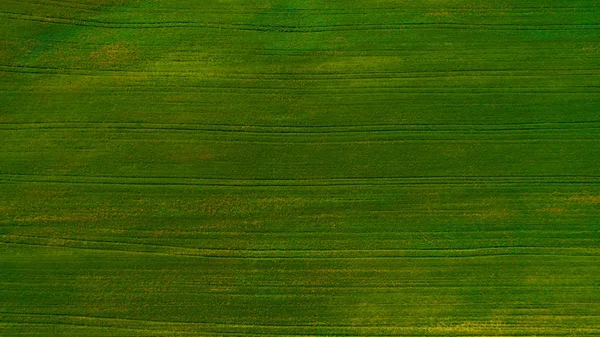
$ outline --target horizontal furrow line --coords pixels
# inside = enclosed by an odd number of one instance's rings
[[[257,6],[253,8],[241,10],[237,8],[231,7],[227,9],[209,8],[202,8],[202,14],[209,14],[263,15],[285,13],[289,14],[308,13],[323,15],[362,15],[369,14],[373,12],[383,12],[387,14],[394,11],[402,10],[402,13],[425,14],[430,14],[431,8],[425,7],[402,7],[401,9],[396,7],[370,7],[357,9],[317,8],[283,8],[263,7]],[[557,10],[570,10],[571,12],[582,11],[589,12],[600,8],[596,6],[521,6],[517,7],[482,8],[464,7],[443,7],[444,12],[459,14],[470,14],[519,12],[517,14],[539,13],[553,13]],[[58,7],[77,9],[90,12],[103,13],[110,12],[112,8],[78,2],[45,0],[35,1],[30,0],[24,3],[41,6]],[[127,7],[119,7],[119,12],[151,13],[155,14],[176,13],[184,12],[188,13],[199,10],[197,7],[171,7],[152,9],[133,6]],[[8,1],[17,4],[24,4],[20,1]]]
[[[580,176],[567,177],[563,176],[547,177],[524,176],[520,177],[482,177],[478,178],[472,177],[452,177],[436,178],[426,177],[416,178],[412,177],[380,178],[372,177],[307,179],[303,178],[296,179],[292,178],[286,179],[246,179],[224,178],[192,178],[170,177],[159,178],[147,177],[142,178],[130,177],[87,176],[49,175],[31,175],[4,173],[0,173],[0,181],[7,183],[53,183],[76,184],[121,185],[176,186],[193,186],[270,187],[295,186],[305,187],[354,186],[388,186],[453,185],[520,185],[526,184],[535,185],[559,185],[580,184],[593,185],[600,184],[600,177],[592,176],[588,177]]]
[[[278,297],[291,298],[295,297],[302,298],[321,298],[341,295],[333,293],[331,294],[325,293],[324,289],[319,292],[298,293],[296,292],[282,292],[278,291],[272,293],[256,292],[256,288],[250,285],[244,290],[239,290],[237,286],[224,286],[220,285],[228,291],[213,290],[179,291],[169,291],[168,295],[191,295],[212,297],[245,298],[259,298]],[[482,307],[500,304],[512,304],[511,309],[516,310],[527,310],[546,309],[553,307],[561,307],[569,305],[574,306],[593,306],[597,304],[593,302],[565,302],[539,303],[528,305],[524,305],[519,301],[512,302],[481,302],[459,303],[437,303],[433,304],[425,303],[420,303],[418,307],[433,307],[437,306],[448,307]],[[53,289],[44,291],[36,284],[37,289],[20,288],[10,289],[0,289],[0,293],[32,293],[36,294],[45,293],[78,293],[78,290],[61,290]],[[111,295],[116,296],[123,296],[147,294],[147,291],[111,291]],[[388,287],[386,291],[380,293],[391,294],[404,294],[407,289],[415,290],[415,288],[393,287]],[[371,288],[364,287],[364,289],[350,287],[344,290],[359,291],[353,295],[361,296],[365,292],[373,291],[379,289],[377,287]],[[393,305],[400,308],[415,308],[415,303],[398,303]],[[552,285],[552,287],[556,292],[565,289],[563,287]],[[315,291],[320,287],[306,287],[298,289],[305,289]],[[484,289],[502,289],[502,287],[490,286]],[[449,290],[445,287],[432,287],[431,289]],[[582,290],[588,291],[593,290],[593,287],[584,287]],[[341,289],[329,288],[328,291],[342,291]],[[479,287],[464,287],[472,290],[479,289]],[[230,291],[234,287],[237,291]],[[514,288],[515,291],[520,288]],[[548,291],[544,289],[543,292]]]
[[[3,235],[0,244],[11,245],[20,245],[36,247],[51,247],[65,249],[76,249],[134,254],[152,254],[200,258],[249,259],[253,260],[286,259],[302,259],[306,260],[319,259],[426,259],[451,259],[523,256],[554,256],[588,258],[600,258],[600,250],[592,248],[572,248],[558,247],[554,248],[540,247],[492,247],[461,249],[408,249],[366,250],[293,250],[209,249],[126,243],[97,242],[86,240],[78,240],[21,236],[15,235]]]
[[[324,98],[341,98],[348,99],[348,95],[357,96],[382,96],[387,97],[391,94],[414,95],[454,95],[458,94],[465,95],[504,95],[508,94],[517,95],[593,95],[597,96],[600,95],[600,90],[578,91],[570,91],[564,90],[564,87],[556,87],[556,90],[510,90],[482,91],[477,88],[462,88],[462,90],[444,90],[433,91],[411,90],[398,90],[401,89],[411,89],[409,88],[396,88],[384,90],[346,90],[344,94],[343,89],[333,90],[313,90],[309,91],[305,89],[288,90],[279,88],[268,89],[252,88],[238,88],[238,90],[227,90],[233,88],[227,87],[195,87],[189,86],[176,88],[170,87],[166,87],[162,90],[155,89],[151,84],[147,86],[136,86],[112,87],[114,90],[107,90],[108,87],[98,89],[90,87],[89,89],[72,89],[62,90],[59,88],[47,88],[43,90],[39,87],[26,90],[0,90],[0,92],[8,93],[39,94],[66,93],[89,94],[131,94],[154,93],[158,94],[171,93],[189,93],[210,92],[218,94],[237,95],[263,95],[268,94],[281,96],[295,94],[300,94],[306,96],[320,96]],[[596,87],[589,87],[589,89],[596,89]],[[431,97],[425,97],[425,99],[431,99]]]
[[[247,138],[241,138],[210,136],[203,137],[195,136],[193,142],[200,142],[230,144],[259,145],[300,145],[304,146],[309,145],[345,145],[356,144],[365,145],[367,141],[369,145],[382,144],[400,144],[421,143],[438,144],[441,142],[446,142],[472,144],[482,144],[486,143],[505,144],[547,143],[550,141],[556,144],[561,143],[590,143],[588,146],[594,147],[599,140],[597,135],[586,135],[583,137],[577,133],[566,133],[561,135],[546,135],[523,136],[515,137],[514,135],[500,136],[501,134],[496,135],[496,137],[465,137],[466,135],[460,138],[456,137],[451,138],[447,137],[395,137],[386,139],[382,136],[365,139],[345,139],[295,140],[287,138],[277,137],[255,140],[260,137],[251,135]],[[101,141],[107,143],[131,143],[136,141],[151,140],[156,141],[156,138],[143,138],[133,139],[130,137],[113,138],[109,137],[101,137]],[[159,141],[164,144],[175,143],[189,143],[190,139],[163,139]],[[33,148],[25,149],[22,147],[16,150],[21,153],[39,153],[44,152]],[[114,131],[113,135],[131,136],[131,131]],[[0,149],[3,154],[14,152],[14,149]],[[79,150],[85,150],[85,148],[79,148]],[[56,135],[61,134],[58,131]]]
[[[175,79],[179,81],[187,79],[199,81],[219,80],[224,81],[246,81],[250,80],[271,81],[291,81],[298,82],[358,80],[390,80],[421,79],[466,78],[470,79],[493,78],[544,78],[551,77],[555,80],[558,76],[563,77],[589,77],[600,76],[600,72],[575,73],[567,70],[523,71],[516,70],[512,71],[501,70],[495,71],[457,71],[417,72],[391,73],[384,74],[380,73],[364,74],[353,73],[343,74],[338,73],[322,74],[301,73],[289,74],[257,74],[203,75],[200,70],[195,72],[185,71],[132,71],[113,69],[94,69],[58,68],[23,66],[12,66],[0,65],[0,72],[20,74],[77,76],[100,77],[107,77],[114,79],[117,74],[132,81],[137,80],[130,75],[151,75],[155,77],[162,77],[166,79]],[[378,88],[373,86],[354,86],[351,88]],[[405,86],[402,88],[416,88],[412,86]],[[572,88],[581,86],[568,86]],[[240,88],[251,88],[247,86]],[[329,87],[319,87],[327,89]]]
[[[196,248],[190,247],[159,244],[135,243],[131,242],[107,240],[94,240],[63,237],[62,238],[25,235],[7,234],[3,235],[3,239],[42,241],[43,242],[62,242],[63,244],[74,243],[84,246],[89,244],[137,247],[174,250],[187,251],[192,251],[202,253],[208,252],[212,253],[219,252],[225,252],[234,254],[241,253],[251,254],[256,253],[262,253],[266,254],[277,253],[294,253],[301,254],[313,253],[317,254],[332,253],[358,253],[362,254],[366,253],[419,252],[425,253],[442,252],[448,252],[463,253],[477,251],[510,250],[566,250],[595,251],[596,249],[585,247],[558,247],[536,246],[488,246],[474,247],[452,248],[412,248],[376,249],[289,249],[267,248],[258,249],[256,248]]]
[[[541,31],[588,30],[600,30],[600,24],[552,24],[541,25],[491,24],[434,23],[407,23],[383,25],[379,24],[316,26],[303,28],[291,26],[256,26],[241,24],[226,24],[177,21],[153,22],[114,22],[86,19],[72,19],[59,17],[41,16],[12,12],[2,11],[0,16],[8,19],[39,22],[50,24],[117,29],[199,28],[225,30],[251,31],[285,33],[316,33],[340,31],[360,31],[418,29],[437,30],[441,29],[460,30],[486,30]]]
[[[287,328],[291,327],[298,328],[309,328],[314,329],[335,327],[340,328],[372,329],[387,328],[427,329],[429,327],[401,326],[390,324],[359,325],[353,324],[322,324],[316,325],[311,323],[303,324],[252,324],[229,322],[205,322],[183,321],[179,322],[175,321],[153,320],[145,319],[137,319],[114,317],[108,317],[85,315],[76,315],[57,313],[37,313],[33,312],[29,313],[17,312],[0,311],[0,315],[21,316],[38,316],[72,318],[78,319],[123,322],[135,322],[152,324],[167,325],[195,325],[224,326],[250,328],[258,327],[259,328]],[[523,318],[547,317],[552,317],[571,318],[575,319],[582,318],[589,318],[600,317],[600,315],[579,315],[557,314],[520,314],[516,315],[506,314],[498,314],[498,317],[504,316],[508,317],[513,316],[519,316]],[[414,316],[412,317],[423,318],[422,316]],[[512,325],[507,323],[506,326]]]
[[[214,290],[204,291],[182,291],[178,293],[187,294],[229,294],[233,290],[243,293],[258,289],[291,290],[300,289],[326,291],[344,291],[351,290],[358,291],[381,290],[401,290],[410,289],[417,290],[440,289],[450,289],[454,290],[473,289],[529,290],[533,293],[538,292],[545,292],[545,289],[541,289],[539,284],[524,285],[516,284],[509,285],[489,284],[445,285],[437,283],[433,284],[429,283],[434,278],[427,278],[427,281],[404,281],[386,285],[368,284],[358,285],[312,284],[308,283],[300,284],[291,284],[288,282],[277,284],[255,283],[257,282],[238,284],[226,284],[197,282],[193,284],[194,289],[201,288],[211,288]],[[30,282],[0,282],[3,287],[0,291],[20,291],[35,292],[52,291],[75,292],[76,290],[68,289],[62,290],[58,290],[52,285],[45,290],[40,283]],[[597,287],[593,285],[582,285],[552,284],[552,287],[558,289],[564,289],[568,291],[579,290],[595,290]],[[598,302],[562,302],[556,303],[537,304],[538,306],[557,305],[594,305]],[[456,303],[456,305],[488,305],[488,302],[478,303],[471,302],[463,304]],[[369,271],[369,269],[356,269],[357,272]],[[290,269],[281,269],[281,271],[290,271]],[[6,288],[11,286],[15,287],[12,289]],[[146,293],[143,289],[140,293]],[[129,291],[123,294],[132,293]],[[24,290],[20,287],[28,289]],[[120,292],[112,292],[116,294]],[[290,293],[283,293],[287,295]],[[429,304],[422,304],[426,306]]]
[[[356,260],[395,259],[461,259],[509,257],[564,257],[579,258],[583,257],[588,258],[598,256],[586,254],[581,255],[573,254],[547,253],[500,253],[490,253],[455,255],[395,255],[365,256],[365,253],[360,256],[309,256],[294,255],[282,256],[241,256],[221,254],[207,254],[191,253],[169,252],[142,250],[143,251],[112,248],[98,248],[52,244],[41,244],[5,241],[1,241],[0,245],[13,245],[37,247],[44,247],[64,249],[86,250],[90,251],[114,253],[119,253],[139,255],[153,255],[192,258],[238,259],[245,260]]]
[[[327,71],[291,72],[232,72],[226,75],[211,75],[205,78],[226,79],[242,79],[246,80],[250,77],[261,79],[289,79],[308,78],[312,81],[312,77],[322,77],[334,79],[359,79],[406,78],[398,75],[405,75],[420,77],[469,76],[469,77],[484,76],[548,76],[547,72],[553,75],[573,75],[600,76],[600,70],[592,68],[585,69],[577,68],[556,68],[524,69],[515,68],[511,69],[455,69],[433,70],[389,71],[373,71],[359,72],[353,71],[344,73]],[[182,75],[197,76],[203,74],[199,71],[151,71],[139,70],[107,69],[73,68],[12,64],[0,64],[0,70],[22,69],[24,73],[39,70],[43,72],[48,71],[55,71],[62,74],[74,74],[115,73],[138,74],[144,75],[148,74],[165,75]]]
[[[0,176],[10,176],[15,177],[19,176],[44,177],[59,177],[82,178],[104,178],[109,179],[113,178],[122,179],[185,179],[212,180],[252,181],[269,182],[279,182],[284,181],[291,182],[314,181],[345,181],[349,180],[358,181],[381,180],[403,180],[419,182],[428,181],[468,181],[476,183],[499,181],[534,181],[555,180],[557,179],[579,181],[577,180],[596,181],[600,181],[600,176],[590,175],[539,175],[517,176],[496,176],[480,175],[458,176],[430,176],[426,175],[420,176],[379,176],[357,177],[350,176],[342,177],[312,178],[279,178],[275,179],[261,178],[243,178],[238,179],[223,177],[192,177],[170,176],[93,176],[72,174],[54,175],[44,175],[21,173],[0,172]]]
[[[471,44],[460,47],[455,45],[450,49],[441,47],[436,48],[426,43],[422,43],[426,48],[420,47],[416,49],[380,47],[374,46],[370,49],[364,49],[357,46],[350,49],[310,48],[310,54],[319,53],[335,54],[336,56],[342,53],[381,52],[400,53],[400,55],[409,54],[431,54],[432,52],[445,53],[452,51],[452,56],[494,55],[498,54],[505,55],[529,55],[533,52],[548,51],[553,52],[553,57],[557,55],[557,51],[561,51],[571,55],[578,48],[579,44],[563,42],[559,45],[553,45],[549,47],[545,45],[538,45],[532,46],[531,42],[527,44],[517,44],[499,47],[493,43],[475,45]],[[169,49],[173,54],[182,53],[193,53],[222,54],[228,52],[239,54],[246,52],[264,52],[301,53],[302,56],[306,56],[306,50],[289,47],[275,48],[271,47],[257,48],[251,45],[232,45],[225,43],[209,46],[201,44],[197,45],[189,41],[186,45],[184,40],[180,44]],[[22,44],[26,43],[44,46],[52,46],[59,43],[75,46],[79,49],[92,46],[114,46],[114,43],[108,43],[72,40],[61,40],[54,38],[50,38],[40,41],[34,38],[20,38],[0,37],[0,41]],[[154,43],[145,43],[145,41],[137,41],[133,46],[140,47],[164,47],[164,44]],[[456,54],[457,50],[461,53]]]
[[[429,8],[425,6],[419,6],[407,7],[411,4],[403,4],[402,7],[395,6],[391,7],[368,7],[360,6],[352,8],[312,7],[300,7],[280,8],[258,3],[258,5],[250,8],[261,13],[265,11],[298,13],[304,11],[333,12],[347,12],[358,11],[362,14],[364,10],[371,11],[383,11],[387,13],[396,10],[419,10]],[[479,12],[484,10],[487,11],[500,11],[502,12],[514,10],[549,10],[553,11],[557,9],[576,9],[587,10],[600,8],[600,6],[584,5],[567,6],[563,5],[541,5],[533,6],[525,4],[513,4],[517,7],[511,5],[511,7],[504,6],[500,6],[496,8],[487,6],[473,7],[462,7],[452,6],[444,7],[444,10],[453,11],[462,11],[466,10]],[[28,0],[24,3],[33,4],[43,4],[47,3],[96,8],[105,10],[113,8],[114,6],[74,1],[62,0]],[[242,11],[237,7],[229,7],[223,10],[221,5],[215,7],[201,8],[202,12],[212,13],[217,12],[228,13],[245,12],[248,7],[244,6]],[[146,10],[146,8],[136,6],[133,4],[127,7],[122,6],[117,9],[121,10]],[[171,9],[188,11],[194,9],[200,9],[197,7],[183,7],[179,5],[176,7],[167,7],[163,9]],[[157,10],[162,11],[159,7]]]
[[[585,127],[574,129],[548,128],[521,128],[488,130],[484,129],[476,130],[412,130],[408,129],[402,130],[377,130],[337,131],[266,131],[244,130],[222,130],[191,128],[128,127],[96,127],[64,126],[14,127],[0,126],[0,131],[57,131],[80,131],[109,130],[116,134],[139,132],[187,132],[206,133],[220,135],[231,133],[235,134],[256,135],[271,135],[281,137],[289,136],[290,137],[304,135],[326,135],[330,138],[360,134],[366,134],[370,136],[366,139],[362,138],[356,142],[366,141],[375,139],[379,136],[390,136],[389,141],[415,140],[414,136],[422,137],[427,134],[446,135],[456,136],[452,139],[461,140],[460,136],[466,137],[476,135],[486,134],[486,137],[509,134],[513,140],[521,139],[525,135],[530,134],[535,137],[530,139],[562,139],[575,140],[582,139],[577,137],[567,138],[561,138],[557,136],[588,136],[588,140],[598,139],[589,136],[600,136],[600,129],[593,127]],[[322,144],[331,143],[331,140],[324,140]],[[412,137],[399,137],[407,134]],[[433,141],[440,138],[432,138]],[[304,142],[296,142],[300,145]],[[549,131],[553,133],[544,133]]]
[[[54,89],[50,88],[43,90],[34,87],[29,90],[9,91],[4,92],[35,92],[41,94],[56,92],[105,93],[130,93],[143,92],[147,93],[206,92],[216,92],[220,94],[255,95],[302,95],[307,96],[350,95],[354,96],[365,95],[413,94],[422,95],[453,95],[457,94],[466,95],[487,95],[510,94],[521,95],[525,94],[534,95],[542,94],[559,95],[582,94],[600,95],[600,85],[573,85],[537,87],[509,87],[505,86],[491,87],[431,87],[399,86],[377,87],[373,86],[357,87],[341,87],[337,86],[308,88],[309,87],[254,87],[181,85],[165,85],[159,86],[152,83],[137,85],[116,86],[114,83],[109,85],[98,85],[84,89],[69,89],[63,90],[59,87]],[[580,90],[564,90],[566,89],[582,89]],[[164,90],[157,90],[157,88],[164,88]]]
[[[45,180],[44,179],[28,180],[21,179],[17,180],[13,179],[0,179],[4,183],[20,183],[39,184],[43,183],[50,184],[98,185],[112,185],[135,186],[149,186],[180,187],[186,186],[195,187],[282,187],[291,186],[308,187],[363,186],[367,187],[384,186],[407,186],[430,185],[473,185],[478,183],[429,183],[425,182],[419,183],[344,183],[327,184],[325,183],[319,184],[247,184],[225,183],[196,183],[174,182],[169,183],[153,182],[127,182],[105,181],[69,181],[49,179]],[[596,185],[600,182],[585,182],[563,181],[557,181],[555,182],[499,182],[488,184],[496,186],[505,185]]]
[[[96,121],[54,121],[50,122],[46,121],[13,123],[0,123],[0,126],[39,126],[56,125],[60,126],[69,125],[93,125],[102,128],[103,126],[112,127],[123,126],[129,128],[139,127],[180,128],[199,128],[232,129],[258,129],[275,130],[279,129],[300,132],[313,129],[321,130],[327,130],[338,129],[351,131],[357,129],[370,129],[375,130],[383,128],[388,129],[422,129],[426,130],[433,129],[443,129],[448,131],[452,131],[466,129],[517,129],[521,127],[534,129],[539,128],[543,129],[554,126],[561,126],[578,129],[581,126],[590,127],[600,126],[600,120],[558,121],[530,122],[510,122],[488,123],[461,123],[457,124],[445,123],[414,123],[392,124],[377,123],[369,124],[347,124],[325,125],[280,125],[258,124],[194,123],[150,123],[118,122]]]
[[[383,134],[408,133],[412,134],[445,133],[472,135],[470,134],[511,133],[517,132],[524,133],[550,131],[554,133],[575,132],[577,136],[584,130],[600,133],[600,123],[581,123],[543,124],[515,125],[511,126],[503,125],[457,126],[453,127],[449,125],[432,125],[428,127],[417,125],[400,125],[384,127],[371,126],[359,127],[318,127],[250,126],[232,126],[228,127],[215,125],[199,125],[121,123],[82,123],[72,122],[56,123],[0,123],[0,131],[24,131],[47,130],[100,130],[123,131],[150,131],[167,132],[176,131],[181,132],[224,133],[235,133],[263,135],[328,135],[367,134],[374,135]]]
[[[560,234],[562,235],[575,233],[580,234],[595,234],[597,231],[593,229],[587,229],[590,225],[584,224],[577,225],[587,228],[585,229],[555,229],[543,224],[535,224],[527,223],[528,228],[532,226],[543,227],[539,229],[529,229],[514,228],[508,229],[504,228],[500,229],[488,228],[484,227],[477,230],[457,230],[453,231],[443,230],[436,231],[424,230],[407,230],[403,228],[398,230],[390,231],[375,230],[362,232],[356,231],[347,231],[331,230],[328,227],[326,231],[295,231],[287,230],[259,231],[253,230],[241,231],[201,229],[197,230],[179,230],[177,235],[190,235],[194,236],[198,235],[233,236],[275,236],[280,235],[307,236],[320,237],[324,235],[334,236],[337,238],[343,238],[344,236],[381,235],[385,234],[388,238],[395,236],[405,237],[419,234],[418,238],[422,239],[424,235],[443,235],[446,239],[449,235],[480,234],[499,234],[504,235],[508,232],[517,235],[525,233],[537,234],[541,233],[545,234],[550,233]],[[362,201],[373,201],[376,199],[355,199],[333,198],[326,198],[327,201],[331,200],[347,202]],[[156,231],[152,229],[132,228],[128,228],[127,231],[131,235],[131,232],[145,232],[153,235]],[[11,220],[0,220],[0,223],[17,222],[23,222],[27,220],[23,219],[13,219]],[[147,239],[149,234],[145,236],[132,236],[134,238]],[[414,209],[410,209],[406,212],[414,212]]]
[[[458,323],[454,326],[395,326],[391,325],[369,326],[348,325],[344,326],[326,324],[294,326],[284,324],[263,326],[259,328],[258,325],[241,327],[236,323],[219,325],[219,329],[215,326],[204,326],[202,331],[195,328],[188,328],[180,330],[175,330],[176,336],[198,336],[199,332],[203,336],[236,336],[241,337],[264,336],[295,337],[332,336],[332,329],[343,329],[343,332],[336,332],[334,336],[357,337],[371,336],[376,337],[429,336],[448,336],[461,337],[484,336],[506,337],[525,336],[573,336],[573,329],[571,324],[549,324],[547,321],[549,317],[557,316],[556,319],[561,321],[565,319],[560,315],[546,315],[542,328],[539,321],[522,323],[495,323],[491,325],[485,321],[481,321],[481,327],[475,324],[465,327]],[[30,320],[18,322],[12,321],[0,322],[0,325],[41,326],[48,325],[52,326],[57,325],[96,328],[104,330],[111,329],[152,333],[152,336],[173,336],[173,327],[158,327],[149,329],[149,327],[133,328],[97,325],[70,322],[66,323],[54,322],[34,322]],[[590,327],[576,329],[580,332],[593,333],[600,331],[600,328]],[[293,328],[295,330],[302,329],[308,332],[302,333],[283,331]],[[462,316],[452,315],[456,319],[469,320],[469,316]],[[505,334],[514,331],[509,335],[496,333],[500,327]],[[262,331],[267,328],[278,331],[270,333]],[[249,332],[248,329],[260,329],[261,332]],[[407,318],[422,318],[419,316],[412,316],[402,315]],[[211,323],[196,323],[198,324],[211,325]],[[372,330],[371,334],[364,330]],[[552,333],[544,333],[544,331],[552,331]],[[172,324],[178,324],[175,320]],[[229,331],[221,331],[225,328]],[[476,331],[479,335],[473,335]]]

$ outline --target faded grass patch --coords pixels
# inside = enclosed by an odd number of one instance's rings
[[[434,327],[430,327],[425,330],[430,333],[444,334],[451,333],[467,333],[472,334],[474,333],[479,334],[486,333],[503,331],[511,327],[505,323],[495,320],[491,321],[476,322],[470,321],[466,321],[458,324],[452,325],[438,325]]]
[[[573,196],[569,198],[569,201],[577,203],[580,203],[590,205],[600,205],[600,195],[592,195],[588,193],[584,193],[579,195]]]
[[[115,43],[113,44],[108,44],[103,46],[98,50],[92,51],[87,57],[92,63],[102,67],[106,67],[115,66],[124,63],[128,63],[135,60],[138,53],[133,47],[133,45],[129,43]]]
[[[69,214],[67,215],[34,215],[14,218],[10,220],[12,221],[26,223],[30,223],[34,224],[36,223],[59,222],[90,222],[97,221],[99,218],[90,214],[82,215],[84,214]]]
[[[554,214],[555,215],[559,215],[563,213],[564,213],[565,209],[560,207],[553,206],[551,207],[546,207],[539,209],[538,208],[538,212]]]
[[[464,214],[479,220],[506,219],[507,218],[512,214],[506,209],[492,209],[488,210],[482,210],[471,213]]]

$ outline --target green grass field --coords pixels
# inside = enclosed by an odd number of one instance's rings
[[[600,336],[600,2],[589,0],[478,1],[474,0],[79,0],[0,0],[0,336]]]

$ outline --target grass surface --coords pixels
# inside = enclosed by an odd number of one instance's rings
[[[0,0],[0,335],[5,336],[534,336],[591,336],[600,334],[600,10],[595,0],[312,1],[103,0]]]

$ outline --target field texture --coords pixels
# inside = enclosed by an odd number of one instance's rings
[[[420,0],[78,0],[0,0],[0,336],[600,336],[600,3],[596,0]]]

